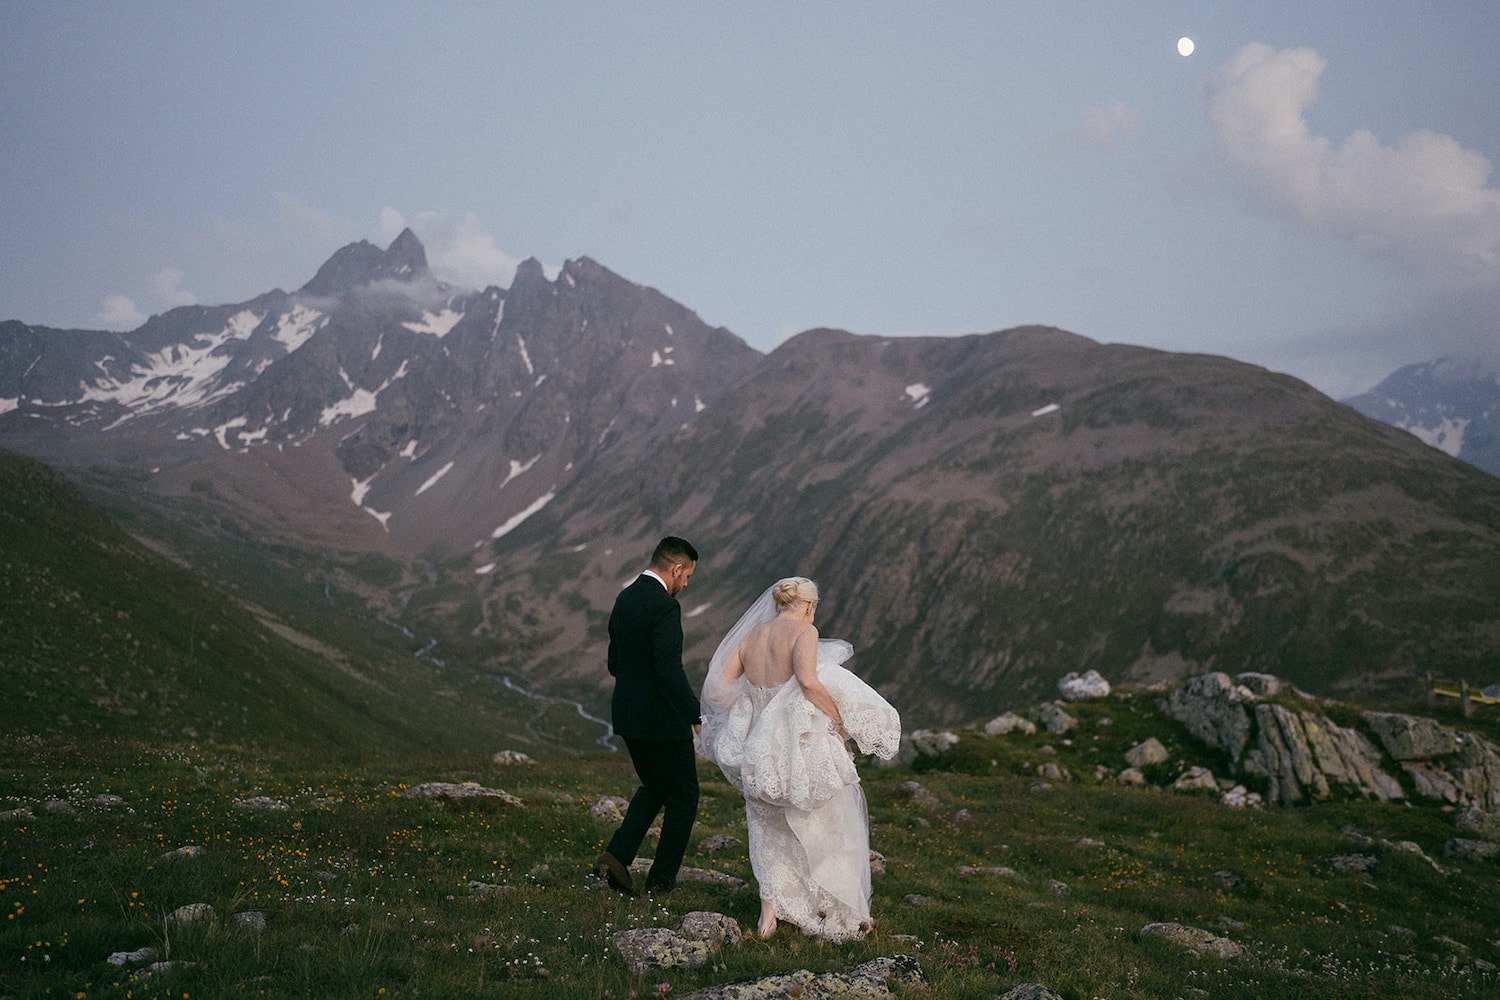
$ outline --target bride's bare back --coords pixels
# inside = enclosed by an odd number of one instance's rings
[[[738,650],[740,665],[748,681],[757,687],[768,688],[779,686],[792,677],[796,671],[798,652],[805,660],[810,654],[815,672],[816,657],[817,629],[808,622],[777,618],[754,627],[746,636]]]

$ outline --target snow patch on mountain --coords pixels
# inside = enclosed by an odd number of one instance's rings
[[[491,539],[498,539],[513,530],[526,520],[547,506],[556,496],[556,487],[539,497],[524,509],[516,514],[496,528],[491,534]]]
[[[444,338],[463,317],[463,313],[446,308],[438,312],[429,311],[424,314],[421,322],[406,322],[401,325],[412,332],[429,334],[439,339]]]
[[[280,317],[277,330],[272,339],[284,345],[288,354],[295,352],[300,347],[328,322],[328,317],[320,311],[299,305]]]
[[[528,461],[524,463],[519,462],[514,459],[510,460],[510,469],[509,473],[497,489],[501,489],[515,478],[529,470],[540,459],[541,455],[539,454]]]
[[[243,388],[240,382],[221,384],[219,378],[233,359],[221,350],[229,341],[247,339],[261,321],[261,316],[245,309],[231,317],[219,332],[199,334],[186,344],[173,344],[146,355],[144,364],[132,364],[127,378],[113,378],[105,365],[114,358],[106,357],[95,363],[101,374],[91,383],[80,383],[81,394],[75,402],[113,402],[131,411],[130,416],[135,417],[171,406],[189,408],[199,407]]]
[[[1428,445],[1443,451],[1452,457],[1458,457],[1462,449],[1466,430],[1472,421],[1466,418],[1448,418],[1444,417],[1438,424],[1426,426],[1410,421],[1395,425],[1412,434]]]
[[[323,408],[319,422],[321,427],[327,427],[340,419],[362,416],[375,411],[379,394],[406,375],[408,368],[408,361],[404,359],[397,371],[377,388],[373,390],[356,387],[348,374],[343,368],[339,368],[339,375],[351,392],[345,399]]]
[[[1044,406],[1036,410],[1032,411],[1031,416],[1035,418],[1047,415],[1058,411],[1060,408],[1059,404],[1052,403]]]
[[[905,394],[912,399],[914,404],[913,408],[918,409],[926,405],[930,399],[930,388],[924,383],[912,383],[904,388]]]
[[[20,398],[0,398],[0,415],[10,412],[19,408],[20,402]]]
[[[449,472],[453,469],[455,462],[450,461],[425,481],[416,491],[414,495],[419,496],[425,492],[437,483]]]

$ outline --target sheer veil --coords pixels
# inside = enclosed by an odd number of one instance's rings
[[[741,747],[749,729],[750,709],[743,696],[747,693],[748,681],[742,674],[733,681],[726,681],[723,676],[725,665],[748,633],[755,627],[776,617],[772,588],[767,588],[727,633],[712,656],[702,691],[700,711],[704,721],[699,734],[699,752],[707,759],[719,764],[734,785],[743,790],[738,774],[740,762],[738,753],[729,750],[729,742]],[[739,739],[727,742],[723,737],[732,731]]]

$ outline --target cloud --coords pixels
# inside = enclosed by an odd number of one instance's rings
[[[131,298],[122,294],[110,294],[102,300],[100,311],[96,315],[95,320],[103,329],[118,330],[132,330],[142,325],[148,319],[139,309]]]
[[[1122,101],[1116,101],[1108,105],[1087,109],[1078,123],[1054,134],[1048,143],[1049,150],[1055,151],[1068,147],[1074,148],[1083,147],[1096,150],[1114,147],[1141,130],[1142,118],[1140,110]]]
[[[1219,70],[1209,85],[1207,113],[1226,163],[1250,181],[1259,200],[1272,211],[1445,283],[1494,286],[1500,274],[1500,190],[1487,186],[1491,165],[1485,156],[1462,147],[1454,138],[1428,130],[1417,131],[1386,147],[1367,128],[1354,131],[1340,147],[1312,133],[1304,113],[1315,102],[1326,61],[1312,49],[1276,50],[1259,43],[1247,45]]]
[[[442,279],[467,288],[481,288],[493,285],[509,287],[521,260],[503,251],[474,214],[448,215],[436,212],[420,212],[408,223],[402,213],[387,206],[380,213],[381,232],[386,241],[392,240],[408,225],[423,242],[431,268]]]
[[[156,297],[169,308],[173,307],[198,304],[198,298],[194,293],[180,287],[185,275],[180,269],[168,268],[160,271],[150,277],[150,286]]]
[[[342,224],[328,211],[312,207],[290,193],[277,191],[274,196],[281,226],[298,239],[309,240],[323,247],[338,246],[353,241],[354,237],[351,230]]]

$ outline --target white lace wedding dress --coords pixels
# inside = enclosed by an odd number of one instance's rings
[[[769,602],[762,600],[732,629],[712,661],[704,690],[700,749],[745,796],[750,858],[761,898],[774,904],[777,919],[787,919],[809,934],[836,941],[860,936],[869,926],[871,894],[867,807],[851,752],[832,728],[831,720],[808,701],[795,677],[773,688],[756,688],[742,675],[730,683],[723,680],[720,670],[749,627],[771,617]],[[900,720],[895,708],[841,664],[853,654],[852,646],[838,639],[819,641],[818,676],[839,709],[844,730],[863,752],[889,759],[899,750]]]

